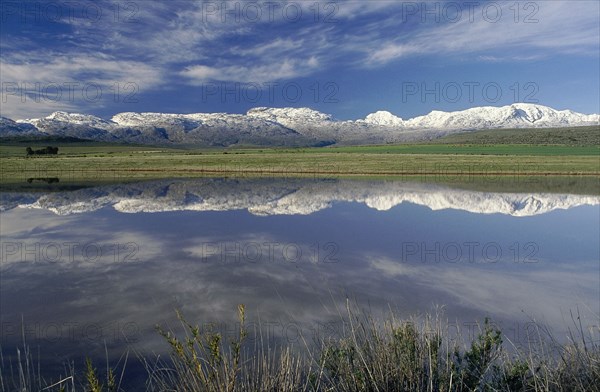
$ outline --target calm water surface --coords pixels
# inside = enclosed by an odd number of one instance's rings
[[[551,330],[558,339],[565,339],[567,329],[573,326],[571,312],[579,311],[585,325],[597,325],[600,312],[600,200],[599,196],[563,193],[515,193],[474,191],[439,185],[391,181],[339,180],[195,179],[98,186],[58,192],[5,190],[1,194],[2,261],[0,269],[2,348],[6,361],[26,339],[46,369],[60,368],[66,359],[81,361],[84,356],[117,358],[129,349],[140,353],[167,354],[168,348],[155,331],[155,324],[177,328],[174,309],[180,309],[191,322],[234,334],[237,304],[246,304],[251,331],[260,329],[264,338],[293,342],[333,335],[340,326],[339,310],[344,308],[347,299],[377,315],[391,308],[401,317],[442,310],[452,329],[468,330],[489,315],[516,344],[527,344],[527,331],[533,319]]]

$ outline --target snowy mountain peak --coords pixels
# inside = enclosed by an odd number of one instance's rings
[[[16,122],[11,119],[4,117],[0,116],[0,136],[11,136],[34,135],[38,135],[42,134],[36,127],[31,124],[27,123],[20,122]]]
[[[514,110],[516,116],[521,116],[532,122],[539,120],[545,117],[550,117],[555,115],[560,112],[545,106],[538,105],[532,104],[520,103],[510,105],[510,107]]]
[[[112,121],[103,119],[99,117],[91,115],[75,113],[70,113],[62,111],[56,111],[43,118],[35,119],[19,120],[18,122],[25,124],[30,124],[34,126],[43,133],[45,128],[52,124],[65,124],[71,127],[75,127],[80,126],[88,128],[98,128],[107,131],[115,125]]]
[[[62,111],[57,111],[44,118],[47,120],[51,120],[67,122],[73,123],[92,124],[98,123],[99,124],[106,124],[110,123],[110,122],[99,117],[91,115],[75,113],[70,113]]]
[[[258,107],[248,110],[247,116],[264,118],[272,121],[276,121],[286,125],[286,123],[297,122],[313,122],[334,121],[332,116],[306,107],[298,108],[278,108]]]
[[[59,120],[69,119],[71,116],[68,112],[60,111],[56,111],[45,117],[46,119],[50,119]]]
[[[152,121],[159,119],[163,119],[173,117],[169,114],[153,113],[124,112],[114,115],[111,120],[115,123],[121,126],[135,126],[147,124]]]
[[[516,103],[511,105],[500,107],[489,106],[472,108],[461,111],[452,112],[432,111],[427,115],[414,118],[405,122],[406,126],[411,128],[440,129],[457,129],[470,130],[474,129],[507,128],[552,127],[587,125],[597,125],[600,118],[598,114],[587,115],[566,110],[560,111],[542,105],[526,103]]]
[[[377,111],[366,116],[364,122],[370,124],[388,126],[399,127],[404,126],[404,120],[399,117],[394,115],[388,111]]]

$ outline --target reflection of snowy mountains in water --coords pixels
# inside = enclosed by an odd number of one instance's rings
[[[362,203],[373,209],[384,211],[406,202],[427,207],[433,210],[451,209],[483,214],[499,213],[514,216],[531,216],[584,205],[600,205],[600,196],[544,193],[500,193],[455,189],[447,186],[418,183],[383,181],[276,179],[176,179],[127,184],[106,185],[70,191],[48,192],[0,192],[0,211],[16,208],[32,208],[48,210],[60,215],[66,215],[94,211],[108,206],[123,213],[183,211],[215,211],[246,210],[255,215],[304,215],[328,208],[335,202],[347,202]]]

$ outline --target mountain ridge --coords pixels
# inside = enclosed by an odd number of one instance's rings
[[[286,146],[304,146],[334,144],[358,144],[395,143],[434,139],[453,133],[486,129],[560,127],[594,125],[600,124],[600,115],[576,113],[570,110],[557,110],[542,105],[522,103],[498,107],[486,106],[451,112],[435,110],[425,115],[405,120],[387,111],[378,111],[356,120],[337,120],[331,115],[308,108],[280,108],[258,107],[248,110],[246,114],[212,113],[200,113],[184,114],[145,112],[127,112],[119,113],[108,119],[86,114],[57,111],[43,118],[14,120],[0,116],[0,137],[27,135],[51,135],[75,137],[89,140],[151,144],[193,144],[213,146],[229,146],[239,144]]]

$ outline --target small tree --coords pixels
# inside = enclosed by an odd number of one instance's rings
[[[47,146],[47,147],[41,149],[35,150],[34,150],[30,147],[26,148],[27,155],[57,155],[58,153],[58,147]]]
[[[45,149],[45,154],[57,155],[56,154],[58,153],[58,147],[47,146]]]

